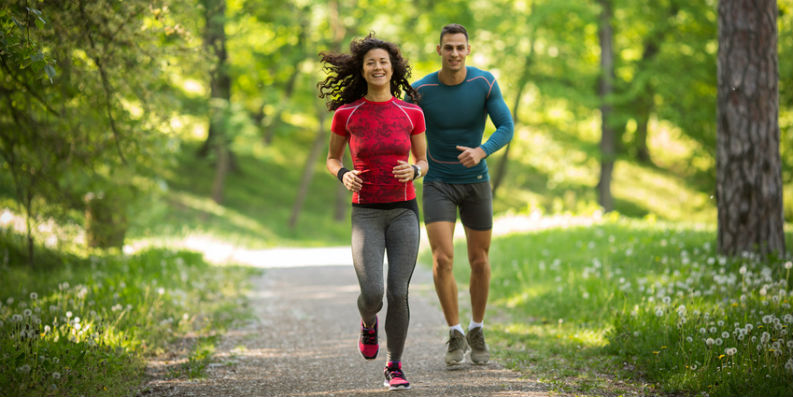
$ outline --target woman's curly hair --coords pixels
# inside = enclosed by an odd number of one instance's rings
[[[373,32],[364,38],[350,42],[350,54],[320,52],[321,61],[325,64],[323,68],[328,74],[327,78],[317,84],[319,91],[319,98],[327,98],[326,103],[328,110],[334,110],[341,106],[358,100],[367,93],[368,87],[362,73],[364,56],[369,51],[376,48],[384,49],[389,53],[392,70],[392,76],[390,82],[390,89],[393,96],[399,98],[403,90],[409,95],[414,103],[418,103],[419,95],[415,89],[409,84],[408,79],[411,75],[411,68],[406,60],[402,56],[398,48],[395,44],[375,38]]]

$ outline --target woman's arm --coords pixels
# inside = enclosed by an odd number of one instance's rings
[[[343,161],[342,161],[346,145],[347,145],[347,138],[335,133],[331,133],[328,155],[326,161],[326,167],[332,175],[338,177],[339,171],[344,168]],[[345,172],[342,176],[341,181],[346,188],[351,191],[357,192],[361,190],[363,181],[357,176],[360,171],[354,170]]]

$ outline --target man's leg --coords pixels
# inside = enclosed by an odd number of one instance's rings
[[[457,293],[457,287],[452,270],[454,253],[453,238],[455,223],[442,221],[438,221],[426,224],[427,235],[429,240],[433,258],[433,276],[435,287],[447,324],[451,326],[459,323],[459,317]]]
[[[491,273],[489,261],[489,252],[492,230],[477,230],[465,227],[468,256],[471,271],[469,285],[469,289],[471,301],[473,321],[479,323],[483,322],[488,298],[490,278]]]
[[[489,251],[491,241],[492,219],[492,197],[489,182],[468,185],[469,193],[460,208],[461,219],[465,228],[468,257],[471,271],[469,283],[469,288],[472,310],[472,322],[469,327],[466,337],[468,344],[471,348],[471,360],[476,364],[486,364],[489,360],[489,350],[485,341],[482,324],[484,319],[489,291],[490,276]]]
[[[437,221],[426,224],[427,233],[433,255],[433,277],[437,294],[447,323],[450,327],[448,345],[444,360],[449,368],[462,364],[468,346],[464,335],[460,329],[456,281],[453,274],[453,234],[455,223],[443,221]],[[452,328],[456,326],[458,329]]]

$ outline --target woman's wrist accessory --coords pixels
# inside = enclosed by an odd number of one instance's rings
[[[344,167],[340,168],[336,175],[338,180],[343,183],[343,176],[348,172],[350,172],[350,170]]]

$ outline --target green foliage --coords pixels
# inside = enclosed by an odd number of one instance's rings
[[[169,96],[161,94],[169,77],[162,74],[162,55],[170,49],[161,36],[167,36],[169,27],[159,22],[163,12],[158,4],[145,1],[120,2],[107,0],[96,2],[40,3],[39,9],[25,8],[26,2],[6,2],[0,9],[0,23],[3,27],[2,67],[0,77],[0,91],[4,105],[0,114],[0,167],[13,176],[15,196],[30,217],[35,218],[38,214],[62,217],[71,209],[84,209],[83,197],[87,193],[112,195],[122,213],[151,187],[146,179],[162,165],[168,151],[168,137],[157,131],[162,117],[168,114]],[[47,78],[41,78],[43,69]]]
[[[611,217],[588,226],[574,226],[496,238],[491,248],[492,277],[490,299],[493,315],[502,320],[488,333],[499,347],[497,354],[517,369],[529,370],[540,379],[568,378],[575,387],[567,392],[584,391],[588,388],[612,390],[613,378],[628,382],[637,382],[636,378],[649,380],[666,392],[717,395],[786,395],[792,386],[793,358],[789,292],[792,286],[790,258],[762,261],[750,254],[733,259],[716,256],[714,229]],[[454,270],[458,280],[467,280],[468,270],[463,261]],[[456,258],[464,258],[464,245],[457,243]],[[788,245],[793,235],[787,234]]]
[[[235,268],[220,268],[209,266],[195,253],[154,249],[129,256],[73,256],[42,249],[37,264],[41,271],[35,272],[23,264],[17,236],[4,231],[0,238],[0,277],[3,281],[3,292],[0,310],[0,395],[132,395],[141,384],[146,357],[161,353],[176,339],[190,333],[199,336],[194,361],[206,362],[212,354],[209,342],[235,320],[241,318],[246,310],[242,301],[246,279],[254,271]],[[199,376],[205,365],[192,366],[190,376]]]

